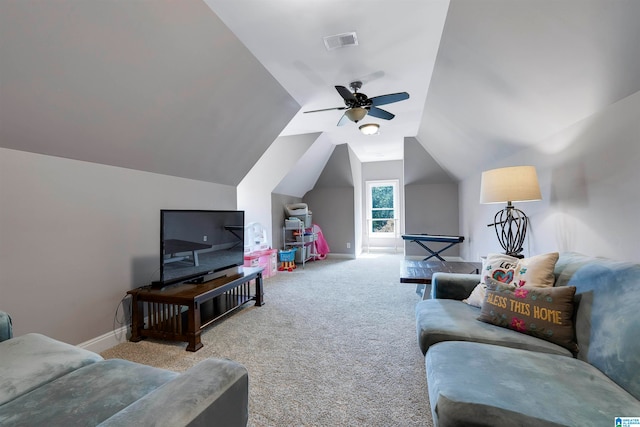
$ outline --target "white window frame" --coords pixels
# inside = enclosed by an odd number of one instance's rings
[[[377,238],[391,238],[396,237],[399,233],[398,227],[399,227],[400,210],[399,187],[399,180],[395,180],[380,180],[366,181],[366,203],[367,209],[366,213],[367,217],[366,226],[367,233],[370,237]],[[377,187],[381,187],[384,186],[392,186],[393,188],[394,232],[372,232],[373,225],[372,210],[373,212],[372,203],[372,188]]]

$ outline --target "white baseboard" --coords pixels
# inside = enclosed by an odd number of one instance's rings
[[[96,353],[100,353],[121,343],[127,341],[128,337],[128,326],[123,326],[117,329],[79,344],[76,346]]]
[[[354,259],[357,257],[353,254],[341,253],[332,253],[334,252],[327,254],[327,257],[330,258],[335,258],[350,259]]]

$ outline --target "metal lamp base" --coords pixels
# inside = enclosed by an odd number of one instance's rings
[[[496,235],[500,244],[507,255],[519,258],[523,258],[522,252],[529,220],[524,212],[516,208],[509,201],[507,207],[496,213],[494,217],[494,223],[487,226],[495,226]]]

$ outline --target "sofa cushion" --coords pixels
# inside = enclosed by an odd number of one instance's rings
[[[0,425],[24,425],[95,426],[159,387],[176,377],[177,373],[118,359],[111,359],[83,367],[23,395],[0,407]]]
[[[97,427],[151,426],[246,426],[248,421],[248,373],[245,367],[232,360],[208,358],[193,366],[169,383],[165,384],[103,422]],[[157,411],[160,406],[163,411]]]
[[[447,342],[435,345],[430,348],[425,359],[429,394],[435,425],[441,427],[466,425],[499,427],[504,426],[602,426],[613,425],[614,417],[640,415],[640,402],[593,366],[576,359],[556,355],[491,345],[467,342]]]
[[[637,335],[640,330],[640,316],[638,312],[640,305],[640,264],[588,257],[580,254],[570,253],[562,255],[559,263],[557,283],[576,287],[576,298],[579,302],[575,315],[576,335],[579,351],[576,358],[592,364],[640,400],[640,340]]]
[[[0,405],[55,379],[86,365],[103,360],[98,354],[58,341],[40,334],[31,333],[0,342],[0,395]]]
[[[469,297],[473,290],[480,280],[480,274],[464,274],[437,272],[433,274],[431,282],[431,293],[430,298],[435,299],[451,299],[461,301]]]
[[[576,288],[572,286],[565,286],[554,288],[529,288],[525,287],[514,289],[509,286],[487,278],[487,293],[478,320],[534,336],[563,346],[573,352],[577,351],[573,322],[574,308],[573,300]]]
[[[559,345],[511,330],[494,326],[477,320],[480,313],[480,309],[456,300],[440,299],[421,300],[416,306],[416,323],[418,342],[422,352],[426,353],[431,345],[444,341],[474,341],[530,350],[557,354],[571,357],[571,352]]]

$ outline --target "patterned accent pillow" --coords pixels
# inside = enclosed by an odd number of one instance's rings
[[[481,273],[481,283],[486,283],[486,278],[488,277],[502,283],[511,283],[515,280],[516,269],[519,259],[505,254],[492,253],[487,256],[483,263],[483,270]]]
[[[486,294],[486,277],[490,277],[500,282],[507,283],[511,283],[517,287],[552,287],[555,281],[554,271],[555,265],[559,257],[559,252],[553,252],[520,259],[503,254],[489,254],[483,262],[483,266],[481,274],[481,281],[476,287],[468,298],[463,300],[467,304],[478,307],[482,307]]]
[[[574,297],[576,290],[575,286],[566,286],[546,288],[515,288],[488,278],[487,283],[486,297],[478,320],[534,336],[562,346],[575,353],[578,349],[576,341],[573,322],[574,306]]]
[[[518,287],[553,287],[555,280],[554,269],[559,256],[559,252],[552,252],[518,260],[515,272],[513,283]]]
[[[481,273],[481,281],[474,289],[468,298],[464,299],[463,302],[476,307],[482,307],[486,294],[486,276],[504,283],[512,283],[516,274],[516,268],[518,260],[520,259],[503,254],[493,253],[487,256],[483,261],[483,265]]]
[[[478,283],[468,298],[461,300],[466,304],[477,307],[482,307],[482,305],[486,296],[486,285],[483,283]]]

